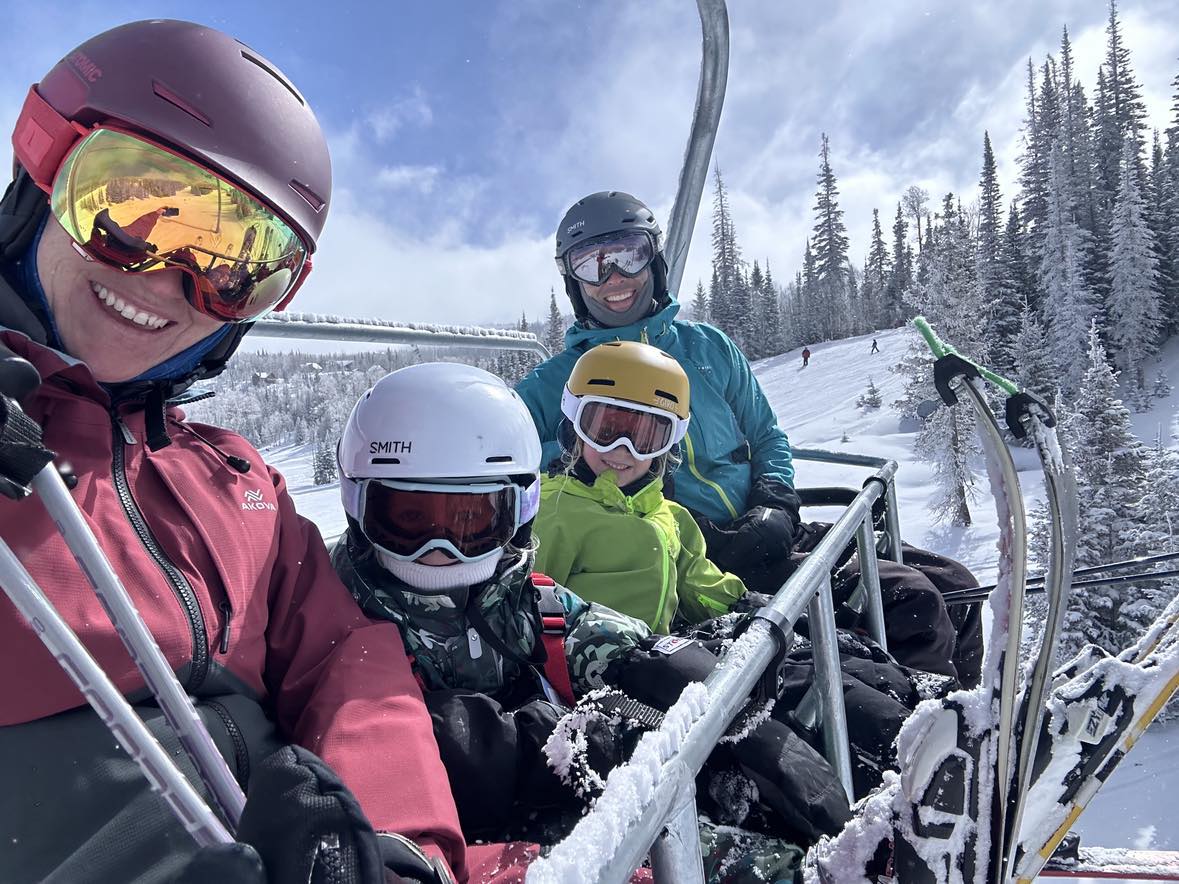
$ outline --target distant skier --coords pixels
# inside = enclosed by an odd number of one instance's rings
[[[807,367],[811,356],[811,352],[808,348],[804,348],[802,352],[803,367]]]
[[[880,352],[879,349],[877,340],[874,338],[871,346],[870,355]]]

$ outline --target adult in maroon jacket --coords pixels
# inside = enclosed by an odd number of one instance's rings
[[[367,620],[334,574],[318,531],[296,513],[283,480],[242,437],[225,429],[189,423],[170,401],[196,380],[218,374],[254,318],[287,302],[305,276],[331,193],[330,163],[318,123],[292,85],[265,59],[221,32],[181,22],[158,21],[129,24],[92,38],[60,62],[29,94],[14,134],[18,173],[0,203],[0,343],[38,368],[43,382],[21,405],[43,427],[45,444],[75,479],[71,492],[242,786],[274,748],[295,742],[321,756],[351,789],[373,828],[405,835],[465,879],[466,861],[457,815],[426,712],[394,624]],[[196,847],[5,596],[0,598],[0,881],[166,881],[188,862]],[[39,499],[0,500],[0,533],[179,765],[192,773],[134,665]],[[170,253],[191,255],[215,225],[228,243],[253,226],[266,245],[256,263],[246,262],[230,288],[218,288],[192,260],[169,263]],[[86,214],[107,210],[106,233],[166,204],[152,232],[152,266],[127,269],[108,251],[92,254]],[[208,206],[232,208],[216,219]]]

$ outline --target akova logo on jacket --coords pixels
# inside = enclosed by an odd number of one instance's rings
[[[277,511],[277,506],[273,503],[265,500],[263,491],[255,489],[249,489],[244,492],[244,500],[241,505],[242,510],[266,510]]]

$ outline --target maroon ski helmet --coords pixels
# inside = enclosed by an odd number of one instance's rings
[[[331,192],[331,166],[326,142],[313,112],[293,84],[269,61],[232,37],[212,28],[177,20],[147,20],[122,25],[90,38],[65,56],[31,91],[14,136],[18,158],[33,145],[63,136],[36,118],[37,97],[68,121],[85,127],[114,121],[193,158],[248,190],[285,216],[303,236],[312,251],[326,219]],[[20,130],[34,120],[31,138]]]

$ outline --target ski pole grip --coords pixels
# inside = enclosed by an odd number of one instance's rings
[[[30,483],[57,455],[42,445],[42,428],[21,409],[15,398],[0,394],[0,493],[14,500],[23,499],[31,493]]]
[[[951,386],[951,382],[958,377],[973,378],[980,377],[979,369],[975,364],[954,353],[947,353],[938,358],[933,364],[935,385],[940,396],[947,405],[954,405],[959,401]]]
[[[1007,398],[1005,405],[1005,422],[1015,438],[1020,439],[1027,437],[1028,430],[1025,422],[1025,418],[1030,421],[1033,417],[1038,417],[1042,421],[1044,426],[1051,428],[1056,425],[1055,417],[1048,405],[1039,397],[1026,391],[1021,391]]]

